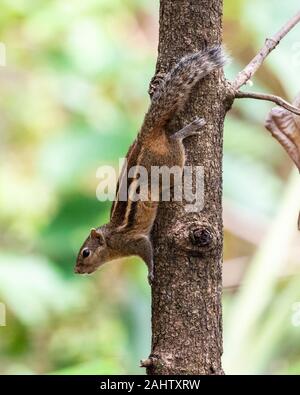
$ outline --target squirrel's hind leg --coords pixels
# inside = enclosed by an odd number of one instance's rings
[[[196,118],[196,119],[186,126],[180,130],[174,133],[171,137],[171,138],[179,140],[183,141],[182,140],[192,135],[198,134],[200,130],[206,123],[206,121],[202,118]]]

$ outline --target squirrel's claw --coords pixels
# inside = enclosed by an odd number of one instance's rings
[[[149,271],[148,278],[148,282],[151,287],[154,279],[154,275],[152,271],[150,273]]]

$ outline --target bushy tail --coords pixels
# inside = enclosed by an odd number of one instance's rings
[[[163,79],[153,96],[152,101],[144,122],[143,128],[146,132],[150,128],[157,128],[164,127],[169,120],[179,111],[188,99],[191,89],[196,83],[214,70],[223,66],[226,62],[226,55],[221,46],[214,46],[202,51],[183,57]]]

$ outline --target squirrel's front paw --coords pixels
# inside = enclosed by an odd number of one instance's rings
[[[152,284],[154,279],[154,275],[152,271],[150,273],[149,271],[148,278],[148,282],[151,287]]]
[[[155,93],[158,93],[160,89],[160,87],[164,80],[166,74],[164,73],[157,73],[152,79],[149,86],[148,93],[149,93],[151,100]]]

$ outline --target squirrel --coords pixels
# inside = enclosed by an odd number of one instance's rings
[[[126,157],[128,170],[134,166],[144,166],[150,175],[152,166],[178,166],[183,169],[185,161],[184,139],[199,132],[205,123],[204,119],[198,118],[177,132],[171,134],[167,132],[167,125],[182,108],[188,98],[192,88],[197,82],[216,69],[221,68],[226,62],[226,56],[221,46],[214,46],[183,57],[162,79],[153,94],[149,110],[145,116],[144,121],[135,141],[131,146]],[[123,168],[117,184],[115,200],[112,205],[109,223],[92,230],[80,249],[74,271],[80,274],[93,272],[106,262],[116,259],[133,255],[141,257],[148,267],[148,280],[151,286],[154,277],[153,272],[153,250],[150,235],[156,215],[159,202],[150,196],[147,201],[142,200],[135,201],[128,197],[126,202],[119,199],[119,191],[126,182],[132,184],[135,178],[129,178],[127,170]]]

